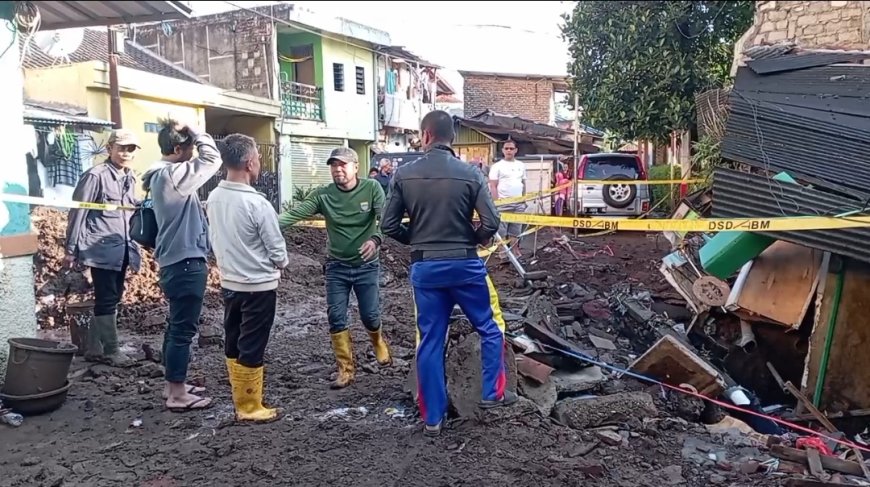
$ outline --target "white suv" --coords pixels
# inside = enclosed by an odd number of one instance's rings
[[[580,207],[579,216],[639,216],[649,211],[651,202],[649,186],[645,184],[620,184],[619,181],[648,181],[648,174],[639,157],[631,154],[611,153],[601,153],[597,154],[588,154],[581,156],[578,173],[578,202]],[[611,184],[584,184],[584,180],[595,181],[615,181]],[[572,214],[574,201],[572,196],[568,204]]]

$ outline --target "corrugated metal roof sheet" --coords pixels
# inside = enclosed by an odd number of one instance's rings
[[[756,175],[724,169],[716,169],[713,179],[713,217],[720,218],[806,216],[833,216],[870,207],[870,202],[836,196],[801,185],[783,182]],[[808,247],[832,252],[870,263],[870,228],[850,229],[783,232],[763,232],[768,236]],[[870,215],[869,209],[860,215]]]
[[[767,74],[787,71],[791,71],[815,67],[820,67],[834,64],[859,62],[870,57],[869,53],[807,52],[806,53],[788,54],[780,56],[763,59],[754,59],[747,62],[747,65],[755,72],[759,74]]]
[[[759,75],[746,68],[741,68],[729,101],[731,108],[722,147],[722,157],[760,168],[785,172],[846,195],[859,195],[870,192],[870,98],[870,66],[855,65],[813,68],[767,75]]]
[[[152,21],[160,21],[189,18],[193,12],[184,2],[178,1],[40,1],[32,3],[39,9],[41,17],[41,30],[48,30],[78,27],[116,25]]]
[[[54,125],[79,125],[97,127],[112,127],[114,124],[110,121],[90,117],[82,115],[71,114],[36,106],[25,104],[23,112],[23,121],[32,123]]]

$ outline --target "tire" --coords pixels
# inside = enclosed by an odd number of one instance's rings
[[[605,184],[602,189],[602,196],[605,203],[613,208],[622,209],[631,205],[637,197],[638,190],[638,186],[635,184],[628,185],[624,184]],[[607,177],[607,181],[632,181],[634,180],[626,176],[618,175]]]

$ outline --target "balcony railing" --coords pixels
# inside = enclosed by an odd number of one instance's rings
[[[323,89],[318,87],[290,81],[282,81],[281,85],[282,107],[283,115],[285,119],[295,119],[302,120],[323,121]]]

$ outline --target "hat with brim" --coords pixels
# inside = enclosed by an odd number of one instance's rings
[[[340,162],[347,164],[354,164],[359,162],[357,153],[352,149],[345,147],[340,147],[333,150],[327,160],[327,164],[330,165],[335,161]]]
[[[141,146],[137,137],[134,132],[126,129],[118,129],[113,131],[108,140],[108,145],[133,146],[141,149]]]

